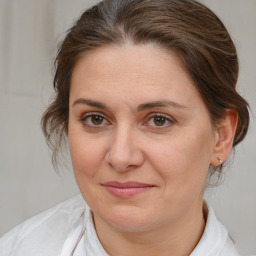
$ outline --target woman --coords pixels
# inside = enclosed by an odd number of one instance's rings
[[[232,256],[239,255],[225,227],[218,222],[211,207],[203,199],[204,190],[213,174],[221,174],[224,164],[233,149],[245,137],[249,123],[248,104],[235,90],[238,73],[238,64],[236,50],[230,36],[222,23],[211,11],[201,4],[190,0],[105,0],[85,12],[70,30],[60,46],[56,61],[56,70],[54,82],[56,98],[46,111],[42,119],[43,130],[49,144],[53,150],[53,161],[57,164],[57,153],[67,137],[69,145],[74,172],[82,197],[78,196],[28,220],[3,237],[0,246],[3,255],[125,255],[153,255]]]

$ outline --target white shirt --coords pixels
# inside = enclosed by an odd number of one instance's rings
[[[44,212],[29,219],[16,227],[0,239],[0,256],[71,256],[109,256],[102,246],[97,236],[94,226],[90,209],[80,194]],[[198,244],[190,256],[239,256],[232,241],[229,237],[226,229],[216,218],[213,209],[205,203],[205,211],[208,212],[206,227],[202,236]]]

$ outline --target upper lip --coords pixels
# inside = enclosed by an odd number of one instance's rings
[[[110,182],[106,182],[101,185],[106,186],[108,186],[120,188],[134,188],[138,187],[136,188],[145,187],[154,187],[154,185],[150,184],[143,183],[134,181],[123,182],[113,181],[108,181]]]

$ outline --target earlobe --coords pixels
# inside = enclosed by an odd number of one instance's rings
[[[216,140],[214,150],[211,161],[211,165],[216,166],[217,166],[225,162],[231,152],[235,135],[238,121],[238,116],[236,111],[232,110],[226,110],[226,114],[224,118],[221,120],[216,129]]]

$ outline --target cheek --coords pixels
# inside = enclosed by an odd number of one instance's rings
[[[83,176],[86,176],[87,179],[94,177],[98,168],[101,164],[104,157],[104,148],[103,146],[104,142],[100,140],[96,140],[88,137],[83,134],[83,132],[70,129],[69,134],[69,146],[75,177],[76,175],[78,184],[80,180],[84,180]],[[78,177],[82,178],[83,179],[78,179]]]
[[[149,157],[151,163],[161,176],[166,184],[167,189],[175,191],[183,191],[195,189],[201,189],[204,185],[208,172],[211,156],[211,142],[208,130],[204,131],[201,130],[197,133],[188,129],[188,131],[174,137],[168,139],[170,141],[163,144],[158,144],[153,146]]]
[[[100,195],[98,195],[98,182],[100,179],[98,170],[100,170],[103,163],[104,156],[104,152],[103,148],[102,141],[95,141],[95,139],[88,138],[84,133],[78,130],[75,132],[69,129],[69,144],[74,174],[76,181],[81,193],[89,205],[93,206],[95,203],[95,201],[101,201]]]

